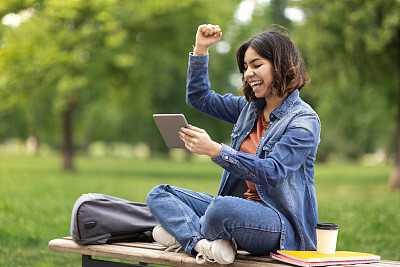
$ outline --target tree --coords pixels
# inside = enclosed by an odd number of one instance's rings
[[[342,1],[302,0],[301,5],[306,13],[306,23],[303,29],[303,41],[307,43],[307,59],[311,68],[312,77],[312,84],[319,99],[319,113],[324,117],[325,137],[332,138],[331,148],[341,146],[351,155],[357,156],[362,152],[367,152],[379,148],[390,149],[395,139],[389,137],[394,135],[395,124],[397,121],[396,150],[395,168],[390,183],[392,189],[400,189],[400,118],[400,80],[400,19],[398,15],[400,11],[400,1],[379,0],[363,1]]]
[[[111,90],[116,89],[122,93],[127,88],[121,85],[122,76],[129,83],[133,83],[135,75],[129,75],[135,56],[127,53],[135,47],[127,48],[128,30],[124,28],[118,20],[119,15],[129,16],[110,2],[95,3],[91,1],[71,1],[65,2],[49,1],[45,4],[37,5],[32,11],[32,17],[16,29],[11,29],[4,34],[3,41],[4,45],[1,51],[5,72],[1,74],[8,79],[8,86],[3,88],[3,99],[7,100],[7,91],[17,95],[15,100],[27,107],[27,114],[35,117],[33,125],[45,126],[39,122],[51,113],[59,114],[61,118],[63,162],[64,169],[73,170],[74,140],[74,131],[73,124],[75,113],[81,110],[82,106],[90,106],[93,102],[102,97],[107,97]],[[140,103],[145,101],[146,92],[141,92],[132,102]]]
[[[187,54],[191,49],[197,26],[212,19],[221,25],[231,17],[236,5],[230,1],[220,1],[217,6],[215,1],[165,1],[161,0],[145,1],[127,1],[115,0],[98,2],[93,0],[59,1],[12,1],[4,0],[0,16],[4,16],[12,12],[29,11],[31,17],[15,28],[1,26],[0,65],[0,116],[4,125],[5,121],[25,117],[20,125],[28,125],[16,130],[0,126],[0,133],[9,134],[18,132],[19,136],[24,136],[24,132],[31,132],[41,139],[61,146],[63,153],[63,168],[69,170],[73,169],[73,154],[78,143],[84,146],[93,139],[103,140],[146,141],[153,145],[156,134],[151,114],[160,111],[167,112],[185,106],[184,95],[184,88],[186,68]],[[60,135],[63,141],[58,142]]]

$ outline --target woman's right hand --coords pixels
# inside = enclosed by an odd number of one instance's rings
[[[221,154],[222,145],[212,140],[208,134],[205,130],[191,125],[189,128],[182,127],[179,133],[180,139],[185,143],[185,147],[191,152],[201,155],[207,155],[212,158],[216,157],[220,152]]]
[[[196,41],[194,53],[196,55],[206,55],[208,52],[208,48],[219,41],[222,35],[222,31],[218,25],[204,24],[199,26],[197,32],[196,37]]]

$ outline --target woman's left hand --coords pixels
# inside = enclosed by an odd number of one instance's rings
[[[222,145],[217,143],[211,139],[205,130],[194,126],[190,126],[189,128],[182,127],[179,134],[181,140],[185,143],[185,147],[191,152],[201,155],[207,155],[213,158],[217,156],[221,151]]]

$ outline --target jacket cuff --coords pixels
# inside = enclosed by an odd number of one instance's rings
[[[193,55],[193,52],[190,52],[189,55],[189,65],[190,67],[195,69],[198,68],[203,68],[208,67],[209,58],[209,54],[206,55],[196,56]]]
[[[221,152],[216,157],[212,158],[212,161],[222,167],[226,167],[235,162],[237,151],[228,146],[224,144],[222,144]]]

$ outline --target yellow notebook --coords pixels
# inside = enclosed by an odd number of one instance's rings
[[[338,251],[334,254],[322,254],[315,251],[290,251],[278,250],[277,252],[282,255],[292,258],[304,261],[312,262],[333,261],[356,260],[379,260],[380,256],[372,254],[348,251]]]
[[[292,264],[299,266],[304,266],[308,267],[315,266],[329,266],[347,264],[357,264],[378,262],[380,260],[380,256],[372,254],[356,252],[346,251],[338,251],[334,254],[321,254],[315,251],[287,251],[277,250],[278,254],[271,253],[271,258],[284,262]]]

